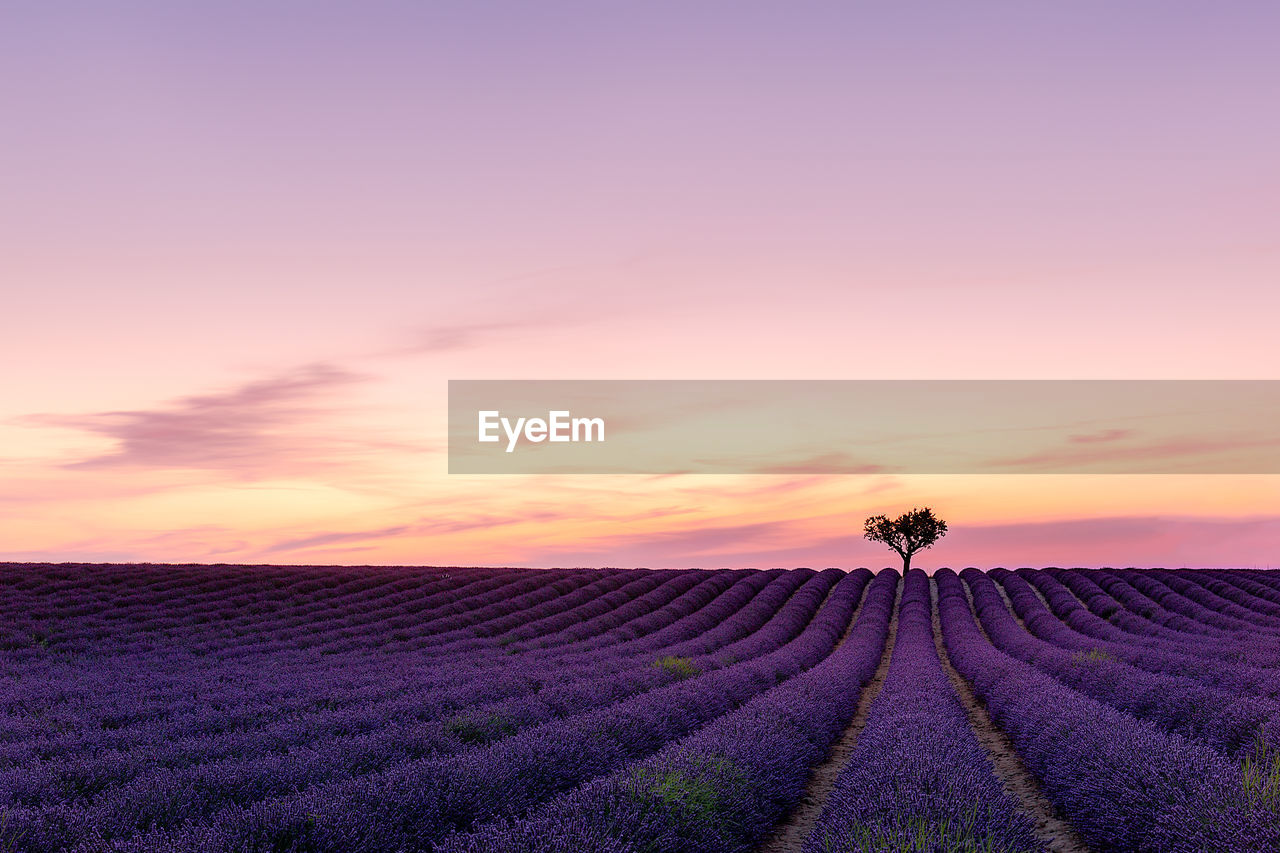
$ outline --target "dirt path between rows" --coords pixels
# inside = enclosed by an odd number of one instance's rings
[[[1091,849],[1073,828],[1059,814],[1017,752],[1007,735],[995,725],[968,683],[952,666],[943,643],[937,601],[937,583],[931,579],[931,590],[934,639],[940,661],[969,717],[970,725],[992,763],[994,772],[1005,788],[1018,799],[1024,810],[1033,820],[1037,836],[1049,853],[1091,853]]]
[[[903,584],[899,581],[882,657],[875,673],[861,693],[854,717],[839,738],[832,744],[825,759],[812,770],[804,795],[756,849],[756,853],[800,853],[804,842],[815,825],[840,774],[855,749],[858,736],[865,726],[871,704],[879,693],[886,677],[896,637],[898,610]]]

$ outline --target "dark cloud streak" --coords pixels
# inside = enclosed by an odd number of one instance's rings
[[[66,464],[71,469],[140,468],[180,468],[230,471],[245,475],[263,475],[327,465],[334,460],[334,451],[341,442],[305,439],[303,431],[334,410],[323,399],[367,379],[363,376],[329,364],[316,363],[270,378],[249,382],[225,392],[182,397],[161,408],[104,412],[81,415],[32,415],[23,419],[26,423],[82,430],[118,442],[114,451]]]

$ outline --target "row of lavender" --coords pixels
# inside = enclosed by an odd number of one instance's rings
[[[804,845],[805,853],[828,851],[941,850],[1042,851],[1031,818],[995,776],[989,757],[970,727],[969,719],[943,668],[936,642],[929,578],[916,569],[906,575],[891,663],[884,685],[871,706],[868,719],[818,821]]]
[[[237,701],[246,701],[250,709],[241,716],[274,710],[295,715],[320,698],[325,711],[356,702],[363,707],[379,698],[366,691],[381,690],[391,695],[404,693],[406,683],[441,686],[464,682],[480,671],[490,675],[520,667],[534,656],[521,654],[485,660],[474,655],[464,660],[452,660],[438,648],[435,654],[410,654],[386,642],[379,631],[372,630],[362,654],[322,654],[300,664],[280,654],[268,654],[243,665],[221,659],[205,660],[180,643],[144,652],[123,652],[104,641],[92,654],[73,654],[50,648],[40,666],[26,658],[9,664],[14,676],[0,694],[0,742],[15,741],[31,727],[79,732],[83,723],[128,737],[130,725],[162,719],[178,720],[191,709],[221,708],[232,722],[210,720],[209,725],[236,728]],[[618,586],[617,578],[603,578],[537,607],[526,608],[510,634],[524,637],[550,631],[560,638],[562,651],[584,637],[616,644],[654,631],[680,612],[705,605],[709,597],[729,585],[733,575],[692,573],[663,576],[653,573]],[[745,573],[740,579],[748,589],[758,590],[767,573]],[[323,645],[330,636],[322,624],[313,631],[316,645]],[[388,662],[395,665],[398,678],[390,679],[378,668]],[[38,708],[42,719],[39,726],[32,724],[25,710]],[[561,582],[549,573],[543,585],[554,588]],[[116,686],[117,704],[102,688]],[[507,587],[500,587],[488,594],[499,597]],[[545,607],[557,612],[539,619]],[[83,753],[85,744],[74,743],[74,751]],[[340,692],[355,688],[350,700]],[[110,673],[97,663],[110,662]],[[198,727],[191,734],[209,734]]]
[[[947,570],[937,573],[942,630],[950,658],[981,698],[992,718],[1006,733],[1048,796],[1086,841],[1098,849],[1128,851],[1245,851],[1275,849],[1280,840],[1280,817],[1273,803],[1251,791],[1241,763],[1207,738],[1194,735],[1180,713],[1196,711],[1183,694],[1163,692],[1179,685],[1167,678],[1154,686],[1140,668],[1112,669],[1107,653],[1095,647],[1065,651],[1039,640],[1017,623],[993,580],[979,572],[966,570],[963,580]],[[1140,634],[1134,633],[1132,646],[1156,649]],[[1010,582],[1026,607],[1025,590]],[[1171,640],[1176,643],[1199,642],[1185,637]],[[1157,625],[1146,616],[1136,616],[1148,625]],[[1018,575],[994,573],[1005,581]]]
[[[100,799],[92,809],[75,811],[72,825],[63,828],[61,811],[46,812],[41,816],[52,819],[54,838],[76,837],[84,826],[107,837],[150,826],[163,826],[211,812],[222,806],[254,802],[318,783],[350,778],[353,765],[363,775],[427,756],[464,752],[468,747],[498,739],[545,720],[572,716],[672,681],[671,673],[653,667],[651,655],[623,673],[547,686],[529,695],[510,698],[502,703],[468,709],[465,716],[408,726],[386,720],[369,738],[333,739],[309,749],[290,749],[287,755],[209,763],[177,772],[152,773]],[[743,608],[692,643],[676,645],[675,650],[689,650],[738,633],[747,617],[755,621],[767,614],[766,628],[726,647],[750,658],[769,651],[794,633],[826,593],[831,576],[818,576],[803,586],[781,607],[765,599],[763,608]],[[716,667],[716,658],[694,657],[709,671]],[[407,755],[401,744],[413,747]],[[382,759],[387,752],[396,762]]]
[[[1002,787],[944,673],[936,642],[973,687],[1052,803],[1093,849],[1123,851],[1251,851],[1280,849],[1280,763],[1260,768],[1258,749],[1269,750],[1270,702],[1247,694],[1266,695],[1274,670],[1258,664],[1277,637],[1273,578],[1128,572],[993,572],[1004,588],[982,573],[966,570],[964,580],[945,569],[937,575],[938,631],[930,620],[929,580],[919,571],[907,575],[889,675],[825,808],[804,846],[806,853],[953,850],[1025,853],[1047,849],[1020,803]],[[739,732],[731,722],[748,713],[746,707],[658,755],[552,801],[521,819],[505,820],[448,838],[438,849],[449,853],[552,850],[649,851],[748,851],[797,795],[794,782],[821,752],[790,743],[796,722],[775,717]],[[1059,577],[1110,586],[1118,597],[1092,603],[1128,627],[1125,649],[1151,669],[1115,663],[1092,635],[1077,632],[1048,612],[1049,598],[1032,590],[1028,576],[1049,590]],[[794,684],[831,677],[825,666],[848,665],[843,704],[808,700],[791,708],[811,720],[848,719],[852,709],[850,684],[865,684],[870,660],[849,644]],[[1208,655],[1211,663],[1195,673],[1204,684],[1229,680],[1240,692],[1205,690],[1190,677],[1162,677],[1159,670],[1189,666],[1188,648]],[[760,768],[778,762],[775,743],[795,758],[790,777]],[[1055,650],[1023,627],[1023,613],[1065,645]],[[1081,601],[1061,585],[1052,595],[1064,611]],[[781,687],[758,700],[769,704],[787,695]],[[1133,612],[1116,607],[1121,598],[1139,606]]]
[[[163,723],[166,738],[209,735],[242,728],[273,715],[295,715],[311,709],[327,711],[366,704],[388,695],[404,694],[406,683],[428,686],[439,682],[421,658],[385,654],[324,656],[309,665],[298,665],[281,655],[267,656],[269,668],[260,659],[247,665],[205,660],[180,643],[143,652],[120,651],[104,641],[93,654],[76,654],[49,648],[43,667],[25,660],[16,665],[4,702],[5,715],[0,721],[0,742],[13,743],[27,734],[54,732],[34,745],[37,757],[47,759],[64,752],[79,755],[102,748],[130,746],[136,726],[151,727]],[[399,677],[393,680],[379,669],[389,663],[397,665]],[[370,634],[370,647],[377,649],[379,633]],[[317,642],[327,639],[322,625],[316,631]],[[27,709],[36,709],[40,719],[33,720]]]
[[[46,669],[32,674],[28,648],[14,649],[5,664],[13,673],[0,743],[11,759],[0,777],[6,832],[22,837],[23,849],[66,849],[76,844],[107,844],[204,820],[223,828],[254,803],[269,811],[273,800],[303,792],[319,800],[356,780],[385,776],[440,755],[477,753],[524,730],[653,693],[661,706],[664,685],[712,702],[700,712],[715,715],[747,689],[759,690],[762,671],[775,679],[811,663],[805,656],[775,654],[810,630],[822,601],[849,608],[852,588],[863,577],[835,572],[582,572],[586,583],[566,586],[564,573],[457,573],[450,610],[480,583],[496,605],[530,579],[561,586],[552,609],[545,602],[522,608],[523,619],[491,634],[495,644],[477,650],[483,631],[424,650],[382,641],[382,634],[371,631],[361,655],[318,656],[306,675],[329,674],[331,687],[306,708],[280,707],[281,697],[315,698],[316,683],[292,672],[280,679],[281,693],[264,701],[252,688],[230,695],[224,689],[240,675],[235,655],[217,654],[209,692],[192,694],[191,709],[175,708],[130,684],[128,690],[156,710],[110,726],[51,727],[39,700],[82,708],[94,689],[53,690]],[[137,648],[142,618],[125,619],[125,654],[102,646],[88,655],[43,647],[68,676],[82,675],[97,687],[103,667],[161,673],[165,679],[178,679],[162,648]],[[426,689],[398,691],[395,703],[367,693],[410,681],[423,674]],[[27,606],[42,586],[26,578],[22,595],[4,596],[5,606]],[[726,699],[708,679],[721,668],[736,672]],[[359,611],[359,595],[325,612]],[[683,662],[675,669],[653,666],[660,653]],[[181,667],[191,662],[191,649],[178,647],[173,656]],[[363,672],[369,676],[339,696],[341,683]],[[64,618],[87,605],[66,595]],[[152,598],[158,608],[173,609],[164,590]],[[322,625],[314,634],[318,646],[330,641]],[[472,624],[492,628],[506,613]],[[245,715],[238,707],[257,704],[263,713]],[[827,623],[844,611],[823,607]],[[202,637],[203,614],[197,614],[195,634]],[[467,614],[488,606],[472,601]],[[691,686],[676,683],[692,672]],[[839,597],[831,592],[843,577]],[[649,742],[629,747],[644,752]]]
[[[0,577],[0,613],[8,639],[1,648],[0,787],[0,850],[103,850],[748,850],[799,797],[810,769],[848,722],[885,646],[897,575],[807,571],[397,571],[213,570],[86,569],[82,584],[68,567],[25,568]],[[890,675],[806,850],[961,849],[1039,851],[1027,817],[996,780],[941,667],[935,640],[974,688],[1055,805],[1093,846],[1109,850],[1253,850],[1279,847],[1276,698],[1280,691],[1280,578],[1256,572],[970,571],[937,574],[939,633],[935,638],[927,577],[914,571],[905,582]]]
[[[793,638],[772,652],[619,702],[599,711],[548,723],[445,760],[429,760],[241,809],[229,809],[206,824],[172,833],[151,834],[122,849],[143,850],[273,849],[344,850],[424,849],[450,831],[482,820],[527,809],[543,799],[645,755],[722,714],[774,684],[810,667],[828,653],[848,620],[870,573],[845,575],[826,598],[816,616],[797,633],[789,626],[778,624],[765,629]]]

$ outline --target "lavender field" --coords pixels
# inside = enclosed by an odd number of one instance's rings
[[[1280,851],[1280,571],[1031,569],[900,574],[891,570],[569,570],[0,564],[0,851],[155,853],[209,851],[669,853],[875,851],[1188,851]]]

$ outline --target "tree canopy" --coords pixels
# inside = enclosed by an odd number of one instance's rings
[[[917,552],[930,547],[948,531],[946,522],[935,516],[930,507],[914,508],[892,520],[884,515],[872,516],[865,521],[864,534],[866,539],[886,544],[903,558],[903,573],[909,570],[912,556]]]

